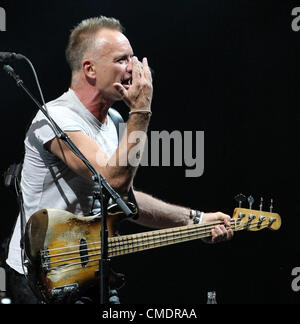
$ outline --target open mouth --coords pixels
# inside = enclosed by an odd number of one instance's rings
[[[129,89],[132,84],[132,82],[131,78],[126,79],[122,80],[121,79],[121,83],[125,89]]]

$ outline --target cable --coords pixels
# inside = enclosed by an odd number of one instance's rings
[[[37,74],[33,65],[29,59],[25,56],[21,54],[20,54],[22,58],[26,60],[27,64],[28,63],[32,70],[37,84],[40,95],[44,106],[45,106],[46,110],[47,110],[46,104],[44,98],[41,88]]]

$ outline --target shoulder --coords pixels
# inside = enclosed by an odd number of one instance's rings
[[[114,123],[119,122],[117,123],[121,122],[124,122],[124,120],[120,113],[115,109],[113,108],[109,108],[108,113],[111,118],[114,122]]]

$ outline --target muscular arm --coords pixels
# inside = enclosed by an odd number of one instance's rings
[[[113,188],[121,194],[123,194],[127,192],[132,182],[137,166],[131,164],[129,160],[129,153],[132,148],[138,145],[141,152],[140,156],[141,158],[143,148],[141,143],[128,143],[128,139],[131,133],[138,130],[146,133],[149,121],[149,117],[144,114],[134,114],[130,116],[127,125],[127,129],[116,151],[110,159],[95,141],[80,131],[66,132],[66,133],[90,163],[96,168],[99,173],[103,175]],[[91,179],[91,174],[83,162],[78,158],[74,154],[62,141],[56,138],[46,144],[46,148],[51,152],[57,156],[76,173],[84,178]]]
[[[192,225],[193,221],[190,217],[190,208],[167,203],[153,197],[147,194],[137,191],[135,191],[135,195],[140,211],[140,217],[135,222],[141,225],[156,228],[164,228],[188,225]],[[216,226],[212,229],[211,238],[206,238],[202,240],[206,243],[214,243],[220,241],[232,239],[233,232],[230,226],[230,216],[220,212],[216,212],[214,213],[205,213],[203,217],[203,223],[209,223],[217,221],[221,221],[225,224]]]
[[[171,227],[182,226],[192,224],[190,217],[190,212],[191,208],[182,207],[172,204],[170,204],[139,191],[134,191],[135,195],[140,211],[140,217],[136,222],[144,226],[155,228],[167,228]]]

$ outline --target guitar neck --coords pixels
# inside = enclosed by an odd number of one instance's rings
[[[211,236],[211,231],[216,225],[223,224],[222,222],[215,222],[206,224],[192,225],[177,227],[146,232],[115,237],[109,238],[109,255],[110,257],[122,255],[170,245],[199,239],[209,237]],[[237,224],[235,220],[231,220],[231,228],[235,231],[239,231],[246,228]]]

